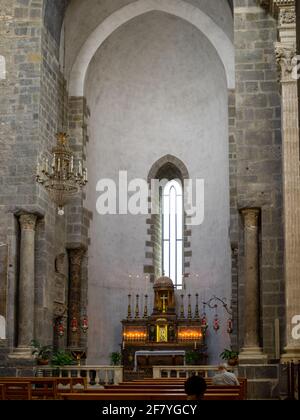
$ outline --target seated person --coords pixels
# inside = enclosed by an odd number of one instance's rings
[[[212,384],[215,385],[234,386],[238,386],[240,385],[238,380],[234,373],[228,372],[225,366],[223,364],[218,367],[218,372],[212,379]]]
[[[185,391],[187,395],[187,400],[202,400],[207,387],[205,380],[200,376],[196,376],[194,375],[187,379],[184,385],[185,387]]]

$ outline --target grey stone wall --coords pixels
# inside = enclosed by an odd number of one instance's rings
[[[230,284],[229,199],[228,126],[228,92],[224,69],[216,52],[201,32],[181,19],[159,12],[152,12],[136,18],[124,25],[106,40],[91,62],[86,80],[86,95],[90,109],[88,153],[89,183],[87,189],[87,206],[94,215],[90,230],[91,242],[89,249],[89,307],[91,331],[89,343],[89,363],[107,362],[109,353],[119,347],[121,328],[120,321],[127,313],[127,294],[150,294],[152,286],[145,278],[145,243],[150,241],[152,232],[147,235],[146,215],[99,215],[96,210],[96,201],[100,195],[96,190],[97,180],[107,178],[115,180],[117,187],[119,170],[128,170],[128,181],[137,178],[147,179],[151,166],[169,153],[184,163],[192,179],[205,179],[205,220],[203,225],[188,227],[185,238],[194,254],[186,254],[186,262],[191,264],[186,271],[193,274],[186,280],[186,294],[200,293],[202,301],[215,294],[230,299]],[[223,323],[218,335],[211,329],[209,340],[211,363],[218,362],[220,351],[230,343],[225,325],[228,317],[220,310]],[[209,311],[210,321],[214,315],[214,311]],[[108,336],[106,330],[114,332]]]
[[[231,336],[231,344],[232,348],[236,349],[239,347],[238,340],[239,321],[238,306],[238,235],[239,230],[238,223],[237,192],[237,148],[235,132],[236,126],[236,96],[235,91],[229,91],[228,94],[229,120],[229,167],[230,175],[229,173],[230,183],[230,229],[231,251],[231,260],[232,282],[231,304],[233,325],[233,332]]]
[[[10,347],[16,344],[16,313],[18,270],[18,215],[20,211],[34,212],[39,214],[36,232],[36,278],[35,293],[36,317],[35,333],[37,338],[44,342],[51,342],[53,331],[52,325],[53,309],[53,282],[55,253],[65,248],[65,228],[63,219],[58,219],[55,213],[55,206],[51,202],[43,188],[37,186],[35,180],[35,171],[38,158],[41,153],[46,154],[54,145],[56,140],[54,135],[57,130],[60,117],[62,90],[62,76],[59,69],[58,54],[59,46],[53,37],[44,27],[44,2],[40,0],[33,1],[16,0],[2,2],[1,12],[6,16],[1,22],[1,32],[0,43],[1,53],[6,58],[7,78],[0,81],[1,94],[0,113],[0,144],[1,148],[0,163],[0,240],[9,244],[9,264],[8,271],[9,287],[7,291],[7,303],[2,303],[2,307],[6,305],[8,324],[8,342]],[[1,289],[7,272],[6,253],[1,249],[0,259]]]
[[[279,317],[281,324],[282,347],[283,345],[284,312],[283,263],[282,201],[281,136],[281,115],[278,76],[274,53],[274,43],[277,39],[276,23],[274,19],[262,9],[256,6],[256,0],[237,0],[235,4],[235,37],[236,59],[236,111],[235,134],[237,161],[237,194],[232,196],[232,200],[236,200],[238,209],[245,207],[261,207],[260,272],[261,302],[261,333],[263,349],[270,357],[274,357],[274,320]],[[242,345],[243,327],[245,321],[243,317],[243,287],[243,227],[240,219],[239,232],[239,316],[240,324],[239,333],[240,345]]]
[[[41,61],[41,23],[42,1],[28,2],[14,0],[2,2],[1,13],[4,17],[1,21],[1,31],[0,42],[1,54],[6,58],[6,79],[0,82],[1,95],[0,112],[1,117],[0,132],[0,144],[1,148],[0,161],[0,213],[1,217],[0,230],[1,240],[6,243],[11,239],[9,253],[12,266],[9,272],[9,281],[10,285],[14,284],[17,271],[16,250],[14,239],[17,234],[15,220],[13,216],[20,208],[31,210],[35,209],[36,199],[36,187],[33,176],[35,169],[39,136],[39,96]],[[6,309],[8,320],[8,338],[11,346],[14,340],[14,302],[10,293],[14,286],[10,287]],[[4,267],[4,261],[0,260],[2,274],[8,271]]]

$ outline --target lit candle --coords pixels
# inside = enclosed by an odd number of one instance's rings
[[[57,169],[59,173],[60,171],[60,164],[61,162],[59,158],[58,160],[58,166]]]
[[[70,165],[70,171],[72,174],[74,167],[74,159],[72,155]]]
[[[79,161],[78,172],[80,177],[81,175],[82,177],[82,163],[83,162]]]

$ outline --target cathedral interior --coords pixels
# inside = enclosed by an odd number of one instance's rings
[[[112,355],[118,355],[115,365],[122,365],[124,377],[134,378],[138,371],[151,376],[155,366],[181,366],[191,360],[191,365],[217,366],[225,349],[238,353],[237,375],[248,380],[248,397],[252,399],[279,399],[291,391],[287,381],[299,382],[300,338],[300,261],[299,90],[300,4],[295,0],[0,0],[0,377],[33,376],[37,365],[32,353],[32,339],[61,353],[69,351],[82,366],[110,366]]]

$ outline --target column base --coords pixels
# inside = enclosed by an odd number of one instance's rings
[[[30,347],[18,347],[13,350],[13,352],[8,355],[8,358],[11,359],[27,360],[32,361],[34,360],[34,358],[32,354],[32,348]]]
[[[294,362],[298,363],[300,359],[300,347],[288,346],[284,349],[285,354],[284,352],[281,356],[281,362],[284,363],[290,362]]]
[[[254,364],[262,364],[267,363],[267,356],[263,353],[262,348],[258,347],[243,347],[239,355],[239,360],[240,364],[249,364],[247,363]]]

